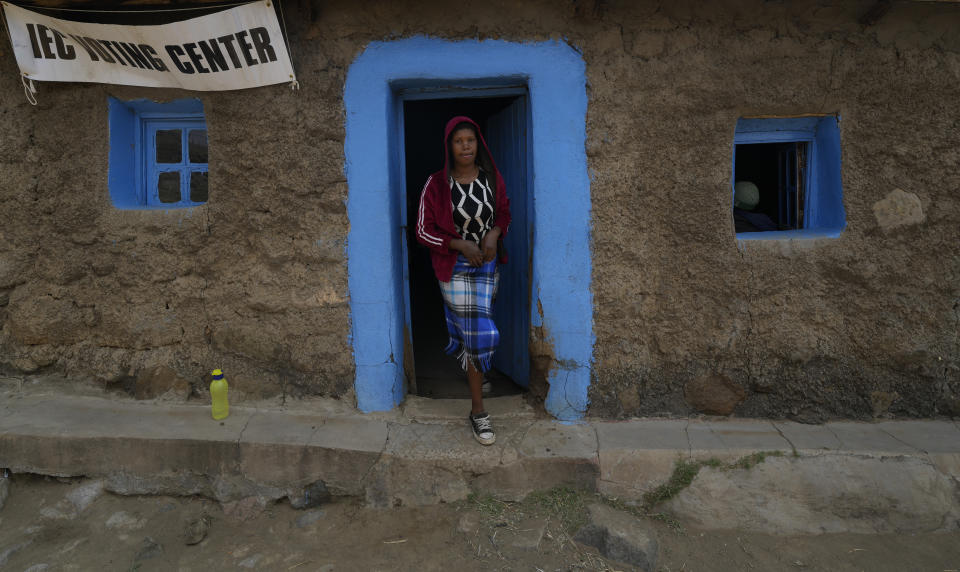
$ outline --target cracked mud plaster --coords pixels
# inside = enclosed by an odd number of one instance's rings
[[[553,344],[550,339],[548,331],[544,322],[544,314],[541,300],[537,298],[537,304],[540,326],[531,327],[531,334],[528,346],[531,362],[529,390],[532,396],[541,401],[545,400],[549,389],[549,378],[550,372],[556,362],[556,358]]]
[[[550,377],[552,372],[560,370],[569,372],[583,367],[573,359],[557,358],[555,348],[550,332],[544,322],[544,315],[541,301],[537,299],[537,305],[541,325],[532,327],[528,346],[531,362],[529,391],[531,396],[540,401],[545,401],[551,388]],[[567,376],[558,374],[557,379],[562,385],[555,388],[571,410],[578,411],[581,415],[586,412],[581,407],[569,402],[566,392]]]
[[[953,234],[960,218],[956,114],[950,105],[956,90],[960,13],[951,2],[899,3],[872,26],[862,26],[857,2],[823,8],[818,1],[721,3],[670,2],[572,3],[531,0],[494,13],[474,4],[458,15],[438,13],[426,19],[406,1],[342,7],[333,18],[310,18],[311,3],[286,7],[292,49],[306,90],[294,93],[281,87],[199,95],[206,111],[211,155],[210,203],[191,211],[117,211],[105,190],[109,149],[106,97],[168,101],[183,96],[175,90],[89,84],[40,85],[40,105],[26,113],[15,60],[7,49],[0,56],[0,103],[5,137],[0,138],[0,203],[19,216],[5,222],[0,241],[0,369],[95,377],[165,364],[190,381],[219,365],[247,396],[326,395],[349,397],[355,376],[343,245],[349,229],[344,178],[344,80],[351,63],[370,41],[417,36],[526,42],[561,37],[582,52],[588,83],[586,139],[590,187],[594,351],[589,414],[604,417],[691,413],[682,393],[684,383],[718,367],[737,384],[752,389],[734,414],[753,417],[872,418],[871,390],[899,394],[884,415],[915,417],[958,410],[955,383],[947,395],[929,379],[950,376],[959,363],[953,277],[960,271]],[[794,116],[807,113],[840,113],[846,228],[841,238],[800,247],[752,244],[738,251],[731,221],[731,138],[738,117],[750,115]],[[873,204],[898,187],[922,196],[924,221],[883,231],[873,211]],[[531,332],[532,394],[544,400],[557,357],[547,330]],[[276,373],[286,358],[296,363],[288,381]]]
[[[935,111],[940,104],[921,89],[884,95],[885,104],[867,105],[855,95],[856,86],[892,85],[896,80],[867,73],[867,69],[896,71],[904,62],[933,56],[941,70],[957,58],[955,46],[944,59],[918,45],[897,53],[895,36],[906,42],[911,30],[924,27],[914,6],[879,24],[888,40],[877,45],[844,7],[825,18],[811,5],[753,4],[747,22],[776,10],[784,17],[775,24],[756,22],[742,26],[738,40],[721,26],[708,26],[683,2],[653,14],[643,23],[615,9],[624,31],[625,52],[643,62],[643,79],[627,80],[614,61],[602,59],[599,45],[585,45],[592,101],[588,124],[594,224],[595,369],[590,392],[592,416],[617,417],[657,414],[685,415],[693,411],[681,393],[686,381],[720,371],[749,392],[733,413],[751,417],[858,418],[873,417],[870,392],[879,390],[900,395],[883,413],[894,417],[934,415],[937,392],[932,376],[913,373],[907,359],[915,348],[944,348],[943,361],[958,363],[946,302],[952,292],[934,253],[956,253],[956,246],[942,242],[959,213],[953,193],[960,181],[946,166],[956,163],[956,118],[938,111],[902,143],[879,136],[901,111],[907,118],[915,102]],[[754,243],[737,250],[732,227],[730,134],[739,115],[794,115],[803,109],[841,113],[844,196],[848,226],[838,241],[811,241],[806,247]],[[896,186],[919,193],[927,210],[925,222],[880,235],[871,205]],[[704,56],[708,45],[725,54],[722,74],[691,66],[687,58]],[[627,120],[592,103],[598,100],[627,102],[636,120]],[[685,76],[691,83],[659,94],[650,74],[669,82]],[[770,89],[753,89],[786,68],[796,69],[800,75],[768,84]],[[907,311],[910,328],[882,316],[899,315],[916,304],[929,318]],[[943,94],[951,73],[921,83]],[[750,65],[740,58],[758,47],[764,54]],[[799,77],[809,72],[821,79],[801,87]],[[841,29],[850,31],[841,42],[825,38]],[[726,18],[723,7],[708,8],[712,17]],[[955,273],[957,256],[940,259]],[[937,355],[923,357],[923,366],[937,365]],[[667,40],[647,36],[652,28],[660,31]],[[957,13],[935,11],[955,23]],[[679,64],[691,73],[668,71]]]

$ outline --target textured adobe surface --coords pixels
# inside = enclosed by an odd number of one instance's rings
[[[344,203],[342,94],[346,68],[369,41],[423,34],[453,39],[478,37],[525,41],[562,37],[582,51],[588,74],[587,150],[592,178],[595,355],[590,414],[611,417],[694,410],[683,398],[686,382],[718,373],[748,392],[734,414],[819,420],[827,417],[928,416],[955,411],[959,395],[960,268],[956,231],[960,218],[960,119],[955,106],[960,78],[960,7],[947,3],[902,2],[870,27],[857,22],[874,2],[768,2],[745,0],[710,6],[697,2],[545,2],[473,4],[454,15],[441,4],[328,2],[285,6],[294,62],[303,89],[294,93],[284,86],[209,94],[114,86],[44,83],[37,108],[25,103],[10,47],[0,46],[0,212],[0,368],[17,372],[66,372],[128,387],[144,370],[165,364],[186,379],[199,380],[213,364],[230,372],[232,387],[251,396],[319,394],[352,398],[353,371],[344,244],[349,226]],[[846,229],[838,240],[736,243],[730,216],[731,143],[736,119],[743,115],[840,113]],[[200,96],[207,112],[211,148],[210,203],[193,211],[133,212],[112,209],[107,192],[107,97],[168,99]],[[895,189],[917,196],[925,218],[915,224],[879,226],[873,207]]]

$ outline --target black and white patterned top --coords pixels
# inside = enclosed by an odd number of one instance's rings
[[[450,181],[454,223],[457,231],[464,240],[470,240],[479,244],[483,238],[492,226],[495,212],[495,189],[491,188],[485,172],[480,170],[476,179],[468,184],[461,185],[451,176]]]

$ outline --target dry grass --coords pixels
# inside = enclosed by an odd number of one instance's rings
[[[480,515],[480,524],[472,544],[476,550],[476,556],[489,562],[492,570],[508,562],[501,550],[501,541],[507,534],[520,532],[520,525],[533,519],[546,522],[540,552],[549,551],[567,556],[566,569],[608,572],[615,570],[608,562],[594,552],[583,549],[572,539],[576,531],[588,521],[587,505],[600,502],[638,517],[661,521],[680,534],[684,533],[682,525],[668,514],[654,511],[657,505],[675,496],[691,484],[703,466],[721,470],[750,469],[761,463],[768,457],[780,457],[785,455],[780,451],[753,453],[728,464],[717,459],[695,460],[678,459],[671,475],[665,483],[645,494],[640,503],[626,502],[594,492],[563,487],[559,487],[531,493],[521,502],[502,501],[490,496],[471,495],[463,507]]]

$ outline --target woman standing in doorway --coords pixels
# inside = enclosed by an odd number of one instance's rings
[[[499,276],[498,265],[506,262],[506,256],[498,246],[509,226],[510,216],[504,181],[496,167],[476,123],[468,117],[458,116],[448,121],[444,134],[445,167],[429,177],[421,194],[416,228],[418,241],[431,249],[432,266],[440,285],[450,341],[445,351],[449,354],[456,353],[467,376],[471,394],[471,410],[469,420],[474,437],[483,445],[495,443],[495,434],[490,418],[483,406],[484,373],[490,369],[494,352],[499,342],[499,333],[492,318],[492,304],[496,294]]]

